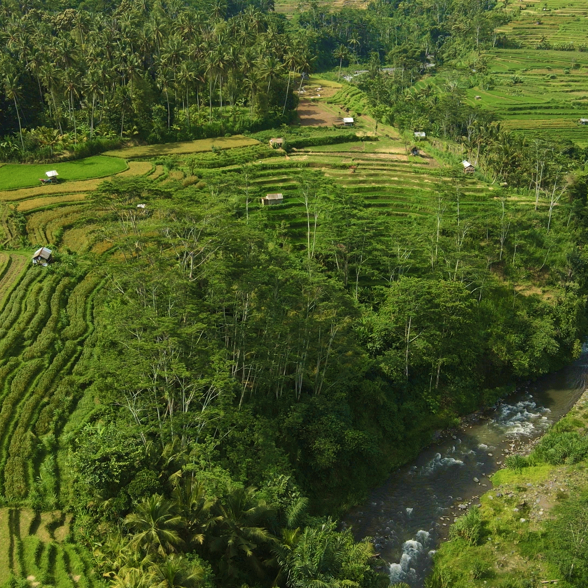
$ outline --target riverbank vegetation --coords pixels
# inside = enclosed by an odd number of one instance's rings
[[[481,507],[474,507],[454,524],[451,530],[451,540],[443,544],[435,556],[435,570],[427,585],[431,588],[493,585],[522,588],[551,583],[570,588],[585,585],[588,580],[588,555],[585,545],[588,482],[586,464],[588,453],[588,440],[585,429],[588,405],[585,394],[575,408],[546,434],[528,456],[515,455],[508,458],[506,468],[493,476],[494,489],[481,497]]]
[[[0,186],[0,243],[10,253],[0,258],[0,539],[0,580],[11,586],[21,578],[47,585],[125,586],[235,587],[388,586],[371,545],[338,530],[335,518],[430,441],[434,431],[454,425],[460,415],[494,403],[518,382],[549,372],[578,357],[586,328],[588,181],[581,168],[585,153],[580,143],[529,142],[499,126],[497,113],[468,102],[460,85],[466,68],[482,68],[483,54],[508,41],[497,33],[514,15],[493,2],[373,3],[365,10],[328,11],[314,2],[289,20],[272,11],[271,3],[71,3],[56,9],[41,2],[26,9],[1,0],[0,25],[6,42],[1,48],[3,159],[45,161],[82,170],[93,161],[126,166],[49,187]],[[327,98],[314,101],[333,117],[352,111],[356,128],[279,126],[295,119],[299,88],[314,82],[300,76],[312,68],[333,68],[324,75],[340,81]],[[475,511],[456,533],[456,541],[478,542],[486,511]],[[24,266],[28,255],[44,244],[53,249],[55,262],[46,268]],[[107,150],[110,154],[61,164],[61,160]],[[9,182],[19,180],[7,163],[0,171]],[[262,205],[267,194],[282,195],[279,205]],[[476,173],[463,173],[462,158],[474,161]],[[268,146],[271,137],[283,137],[282,150]],[[414,131],[427,132],[426,140],[415,142]],[[440,78],[439,91],[424,85]],[[540,466],[520,462],[528,472]]]

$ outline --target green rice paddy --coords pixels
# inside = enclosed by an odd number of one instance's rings
[[[521,48],[506,49],[494,48],[486,54],[488,69],[487,75],[471,75],[475,85],[465,87],[469,102],[494,112],[507,130],[523,132],[529,139],[542,135],[555,140],[569,140],[583,147],[588,146],[588,127],[580,124],[580,118],[588,118],[588,3],[584,0],[542,0],[510,4],[509,9],[513,11],[514,20],[497,31],[507,36],[510,42],[517,42]],[[443,84],[444,75],[440,75],[424,83]]]
[[[510,10],[516,11],[520,6],[520,14],[507,25],[498,30],[520,43],[523,47],[535,49],[538,44],[546,41],[552,44],[561,45],[574,44],[577,48],[583,45],[588,46],[588,6],[585,0],[525,0],[524,3],[510,3]]]
[[[0,167],[0,190],[8,190],[41,185],[39,178],[46,178],[45,171],[56,170],[61,181],[70,181],[104,177],[121,172],[127,169],[127,164],[124,159],[100,155],[79,160],[61,163],[41,164],[6,164]]]
[[[469,100],[496,113],[506,129],[521,131],[530,136],[548,135],[553,139],[570,140],[582,146],[588,146],[588,127],[579,123],[579,118],[588,118],[588,52],[517,49],[501,50],[492,50],[490,62],[492,83],[489,89],[478,86],[467,90]]]

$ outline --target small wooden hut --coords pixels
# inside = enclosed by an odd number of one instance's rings
[[[33,256],[32,261],[33,265],[41,265],[45,267],[52,261],[52,250],[45,247],[42,247],[36,251]]]
[[[464,173],[474,173],[475,171],[475,167],[469,162],[465,160],[462,163],[464,169]]]
[[[264,197],[261,198],[261,202],[262,206],[267,206],[279,204],[283,203],[283,193],[276,193],[274,194],[268,194]]]

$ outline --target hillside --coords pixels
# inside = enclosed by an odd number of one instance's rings
[[[390,582],[370,540],[340,529],[335,519],[465,414],[495,403],[519,383],[557,369],[579,356],[586,327],[588,182],[583,171],[585,130],[574,122],[584,101],[585,52],[558,49],[558,30],[576,24],[575,3],[559,8],[548,0],[552,48],[537,49],[531,38],[507,47],[532,10],[486,3],[328,3],[256,2],[202,3],[74,2],[65,6],[15,6],[0,0],[1,48],[0,197],[0,587],[227,588],[387,587]],[[53,250],[47,266],[30,263],[39,246]],[[453,564],[450,543],[436,576]],[[528,138],[545,128],[541,152]],[[58,182],[40,183],[50,169],[58,171]]]

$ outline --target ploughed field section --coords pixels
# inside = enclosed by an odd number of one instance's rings
[[[96,574],[92,569],[93,565],[87,554],[76,545],[65,541],[70,531],[71,514],[55,511],[40,513],[31,509],[3,508],[0,512],[0,584],[6,582],[13,576],[27,579],[29,584],[33,588],[50,585],[60,588],[73,588],[77,586],[87,588],[102,585]]]

